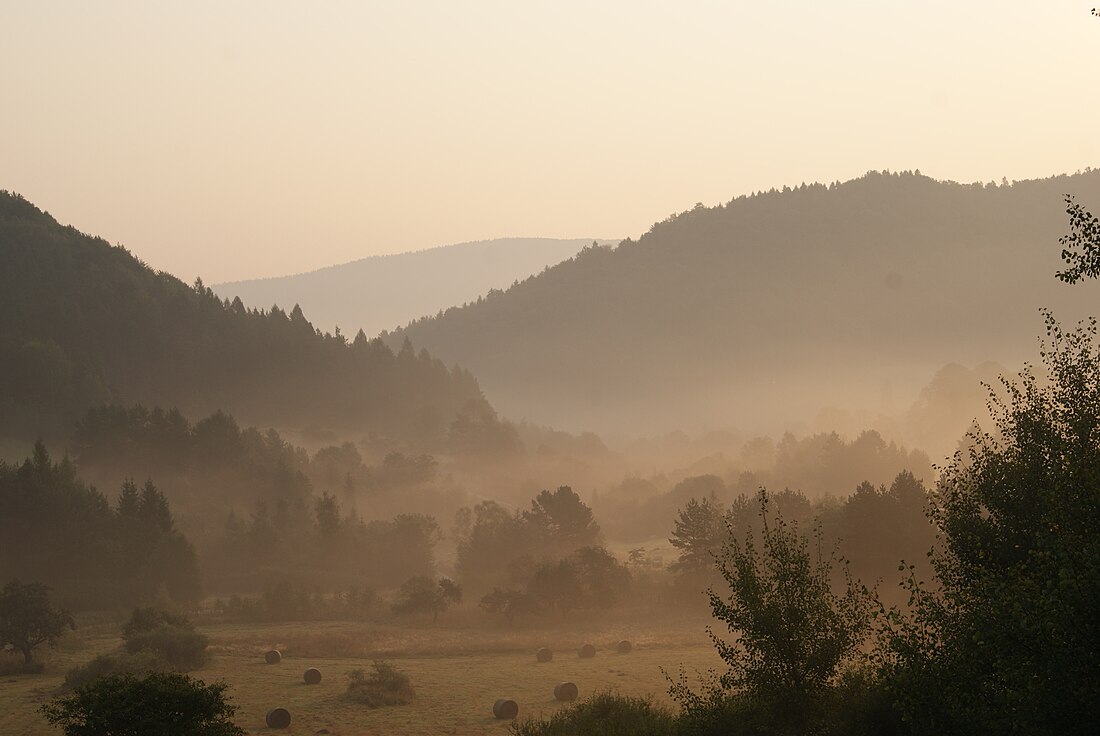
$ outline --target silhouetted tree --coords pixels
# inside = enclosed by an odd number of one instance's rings
[[[437,581],[430,578],[421,576],[412,578],[405,582],[398,592],[398,599],[393,608],[395,612],[404,614],[431,613],[433,623],[437,622],[439,614],[452,605],[461,601],[463,588],[451,579],[444,577]]]
[[[67,630],[76,628],[72,617],[68,612],[52,605],[49,600],[49,587],[38,583],[23,584],[12,580],[0,592],[0,646],[10,645],[23,654],[25,664],[31,664],[33,650],[43,643],[53,646]]]

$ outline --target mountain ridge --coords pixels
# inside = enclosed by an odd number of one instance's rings
[[[400,253],[370,256],[297,274],[226,282],[213,285],[214,291],[224,298],[240,297],[247,305],[258,306],[301,304],[316,324],[330,331],[340,324],[350,332],[361,328],[370,336],[405,325],[418,317],[473,300],[492,289],[502,288],[571,256],[590,243],[611,241],[528,237],[471,241]]]
[[[391,346],[406,339],[470,368],[502,413],[562,427],[611,431],[672,416],[671,426],[723,425],[739,418],[791,419],[793,406],[802,401],[848,405],[858,390],[890,381],[913,391],[944,363],[994,360],[1010,366],[1033,354],[1034,335],[1042,330],[1036,309],[1045,304],[1070,317],[1083,314],[1088,295],[1056,283],[1052,275],[1059,265],[1057,240],[1064,228],[1062,194],[1074,191],[1087,200],[1100,199],[1100,170],[1000,186],[938,181],[917,172],[873,172],[843,183],[805,185],[738,197],[715,207],[698,206],[660,221],[637,240],[627,239],[613,249],[593,248],[489,298],[414,322],[385,336]],[[814,383],[827,395],[811,398]]]

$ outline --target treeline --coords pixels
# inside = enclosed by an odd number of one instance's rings
[[[252,592],[278,583],[289,582],[311,592],[341,591],[362,586],[374,589],[392,589],[411,577],[433,575],[435,571],[435,548],[441,537],[441,530],[433,517],[421,514],[399,514],[391,520],[363,521],[354,510],[344,513],[336,498],[326,493],[313,500],[312,506],[302,501],[290,502],[280,499],[272,506],[261,500],[247,518],[232,512],[226,522],[222,539],[209,553],[206,574],[208,584],[213,592]]]
[[[599,696],[514,729],[525,736],[592,734],[799,736],[809,735],[988,736],[1011,733],[1056,736],[1094,734],[1100,711],[1100,499],[1097,483],[1100,455],[1095,432],[1100,423],[1100,351],[1095,320],[1067,332],[1048,314],[1042,373],[1026,369],[1003,401],[990,402],[994,427],[969,433],[966,451],[957,451],[929,495],[908,475],[899,476],[889,489],[861,487],[838,511],[853,531],[877,526],[884,537],[906,526],[890,519],[923,496],[938,539],[928,546],[929,571],[902,566],[894,577],[906,599],[893,607],[869,590],[805,522],[807,502],[795,494],[761,494],[723,511],[695,501],[682,514],[674,539],[685,553],[679,564],[700,571],[706,544],[695,545],[719,519],[726,521],[711,568],[721,579],[708,596],[715,621],[714,644],[725,668],[699,681],[681,670],[668,689],[680,706],[679,713],[616,695]],[[1100,226],[1088,216],[1089,257],[1100,253]]]
[[[88,408],[108,403],[176,406],[191,416],[222,410],[258,424],[300,428],[318,424],[327,429],[372,432],[431,448],[444,442],[449,425],[467,401],[483,401],[476,381],[466,371],[449,369],[424,351],[416,352],[408,344],[395,350],[361,332],[352,338],[316,331],[297,306],[288,313],[275,306],[267,311],[220,299],[198,280],[193,287],[168,274],[152,269],[123,248],[64,226],[15,193],[0,192],[0,355],[0,435],[26,442],[39,435],[61,439]]]
[[[80,481],[69,459],[54,463],[43,443],[37,443],[32,457],[15,466],[0,462],[0,539],[4,550],[0,557],[0,579],[45,582],[56,589],[60,601],[71,607],[117,607],[153,600],[163,593],[182,604],[196,601],[200,593],[199,572],[195,553],[189,542],[176,529],[167,498],[149,481],[140,488],[131,481],[124,482],[116,498],[111,499]]]
[[[905,561],[928,573],[926,554],[935,541],[936,529],[926,515],[930,499],[928,489],[910,471],[901,471],[889,485],[875,486],[865,480],[847,497],[810,500],[804,493],[788,490],[769,494],[769,503],[773,512],[804,529],[817,528],[825,545],[830,549],[835,545],[847,561],[852,574],[869,585],[895,580],[899,564]],[[690,499],[678,513],[669,541],[678,550],[678,559],[668,567],[682,588],[697,592],[721,583],[721,576],[715,566],[715,559],[729,538],[744,539],[750,534],[761,537],[757,490],[739,494],[728,506],[713,495]],[[895,585],[886,585],[882,592],[883,600],[893,601],[896,596]]]
[[[80,480],[69,457],[55,463],[42,443],[37,443],[32,457],[15,466],[0,462],[0,539],[5,547],[0,559],[0,579],[42,582],[54,588],[61,603],[73,609],[119,608],[167,599],[181,605],[194,604],[202,593],[246,593],[290,587],[311,596],[328,591],[395,589],[411,577],[435,575],[435,548],[442,535],[434,518],[420,514],[400,514],[389,520],[363,521],[352,508],[345,514],[334,495],[258,498],[251,513],[244,516],[230,510],[222,528],[207,543],[199,554],[177,526],[167,496],[149,479],[141,485],[126,479],[112,500]]]
[[[334,495],[351,511],[360,500],[378,508],[399,491],[423,487],[437,478],[437,463],[431,455],[388,452],[378,463],[368,463],[353,443],[323,447],[312,454],[286,441],[276,430],[241,427],[233,416],[218,411],[191,424],[177,409],[111,406],[91,409],[77,424],[69,447],[81,476],[102,486],[121,476],[155,479],[171,498],[181,525],[203,550],[220,535],[228,512],[247,515],[261,504],[268,508],[310,508],[315,491]]]
[[[596,610],[610,608],[627,596],[632,578],[626,566],[602,546],[601,532],[591,510],[570,487],[563,486],[554,491],[543,490],[533,499],[528,510],[510,512],[495,502],[487,501],[460,511],[456,518],[457,556],[456,570],[460,581],[474,593],[488,592],[481,599],[481,606],[490,613],[502,615],[511,624],[517,616],[546,612],[566,616],[573,610]]]
[[[668,477],[628,478],[600,496],[594,505],[609,533],[618,539],[641,541],[666,534],[669,521],[688,500],[712,497],[717,503],[728,504],[742,496],[751,496],[761,487],[793,490],[815,499],[826,498],[841,499],[865,481],[878,485],[889,483],[900,471],[909,470],[917,479],[931,479],[932,467],[926,454],[885,441],[878,432],[869,429],[848,442],[833,431],[800,437],[786,432],[777,442],[768,437],[757,437],[739,444],[740,451],[728,457],[722,454],[712,456],[685,471],[686,476],[674,484]]]

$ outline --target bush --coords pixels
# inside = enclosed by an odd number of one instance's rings
[[[587,736],[670,736],[677,733],[677,720],[671,713],[653,704],[650,698],[632,697],[607,692],[599,693],[560,710],[547,719],[531,719],[511,725],[511,733],[517,736],[573,736],[578,733]]]
[[[168,665],[168,669],[187,671],[201,667],[206,660],[207,637],[195,631],[194,625],[185,615],[154,607],[136,608],[122,630],[125,651],[131,654],[150,651]]]
[[[134,610],[129,620],[122,628],[122,634],[125,641],[138,633],[152,631],[163,626],[170,626],[182,629],[194,630],[194,626],[187,616],[181,613],[176,613],[157,607],[141,607]]]
[[[349,699],[366,705],[371,708],[406,704],[415,698],[415,691],[407,674],[397,668],[389,662],[376,660],[373,664],[373,671],[367,676],[360,668],[346,674],[349,681],[346,694]]]
[[[124,649],[129,653],[149,652],[155,654],[176,670],[185,671],[199,668],[206,662],[208,638],[204,635],[191,629],[187,629],[166,625],[162,625],[154,630],[135,633],[125,641]]]
[[[65,676],[64,687],[70,690],[87,685],[101,677],[126,673],[143,674],[168,671],[172,667],[156,653],[149,651],[136,653],[115,652],[98,656],[87,664],[70,669]]]
[[[128,673],[101,677],[80,687],[71,695],[57,699],[41,708],[46,719],[68,736],[93,736],[97,734],[110,734],[114,736],[146,736],[150,734],[185,734],[189,736],[242,736],[245,732],[230,720],[237,709],[222,696],[227,685],[218,682],[210,685],[178,673],[153,673],[140,678]]]

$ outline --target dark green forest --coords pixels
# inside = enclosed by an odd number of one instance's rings
[[[509,289],[413,323],[385,337],[392,347],[405,340],[470,369],[504,415],[529,417],[567,429],[611,430],[803,419],[831,403],[842,407],[887,384],[899,394],[920,388],[944,364],[995,361],[1012,367],[1031,357],[1040,306],[1051,307],[1067,320],[1086,315],[1089,299],[1035,274],[1053,274],[1059,264],[1056,251],[1046,246],[1062,234],[1062,194],[1075,191],[1084,202],[1100,199],[1100,170],[1015,183],[964,184],[934,180],[919,173],[872,173],[844,183],[810,184],[742,196],[714,207],[700,205],[656,223],[646,234],[612,248],[594,247]]]
[[[172,275],[151,268],[124,248],[63,225],[18,195],[0,191],[0,355],[0,437],[27,447],[39,436],[64,442],[76,421],[90,408],[104,404],[174,406],[193,417],[221,410],[260,425],[376,434],[417,445],[432,446],[445,441],[448,425],[467,402],[482,400],[477,383],[468,372],[449,368],[427,354],[405,346],[395,351],[361,333],[352,338],[315,329],[300,310],[259,309],[220,299],[199,281],[190,287]]]
[[[82,608],[110,608],[153,600],[162,593],[183,604],[196,602],[200,593],[200,578],[196,554],[191,544],[176,528],[169,502],[150,480],[140,487],[131,481],[121,482],[111,497],[84,483],[67,457],[56,463],[43,444],[37,443],[32,457],[19,464],[0,463],[0,535],[5,551],[0,557],[1,580],[46,581],[67,605]]]

